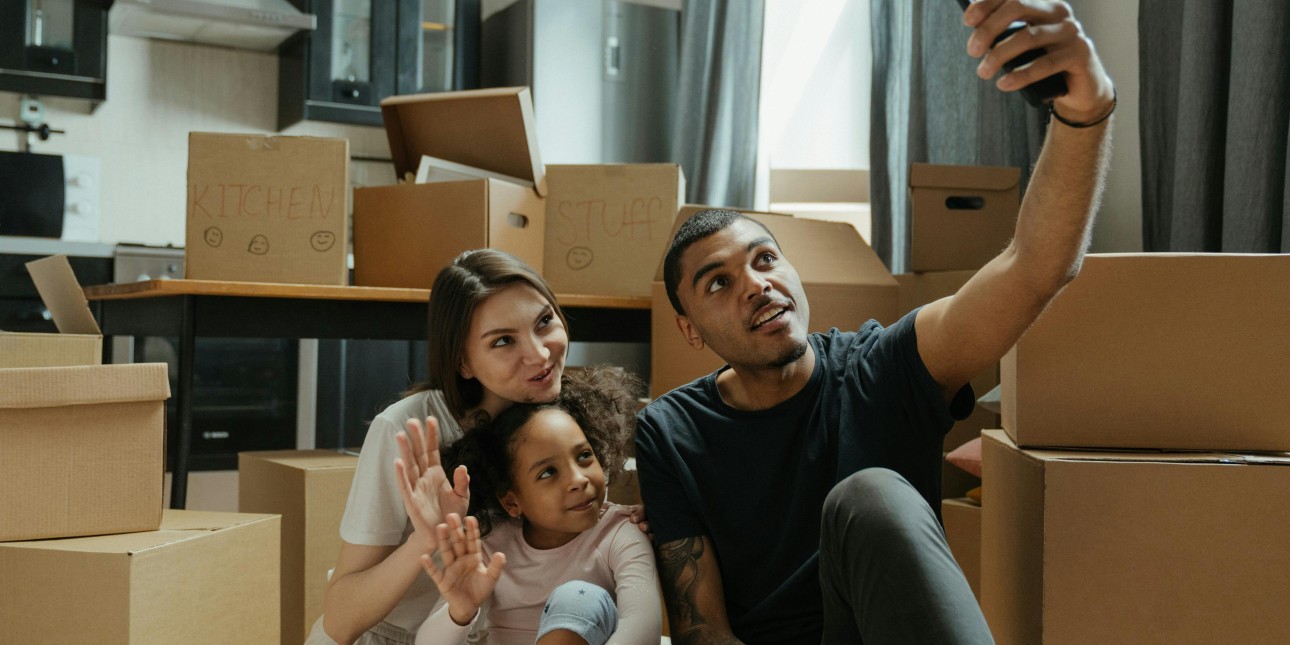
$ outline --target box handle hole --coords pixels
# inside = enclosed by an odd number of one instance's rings
[[[507,220],[508,224],[516,228],[527,228],[530,219],[524,215],[512,212],[508,213],[508,214]]]
[[[977,196],[951,196],[947,198],[945,203],[947,208],[953,210],[981,210],[984,206],[984,198]]]

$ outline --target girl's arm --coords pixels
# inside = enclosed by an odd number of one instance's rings
[[[660,639],[662,624],[662,607],[655,561],[649,538],[630,522],[624,522],[610,536],[609,563],[614,575],[619,616],[618,628],[608,641],[608,645],[657,645]]]

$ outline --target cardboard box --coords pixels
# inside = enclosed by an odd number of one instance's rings
[[[520,258],[540,273],[544,265],[546,176],[538,150],[530,95],[527,88],[490,89],[390,97],[382,101],[382,112],[397,175],[406,182],[398,185],[354,189],[354,265],[356,286],[430,288],[438,272],[462,251],[487,247],[506,251]]]
[[[871,318],[888,325],[898,320],[898,285],[883,263],[852,227],[844,223],[802,219],[770,213],[741,211],[746,215],[766,225],[778,241],[785,256],[799,273],[811,310],[808,331],[826,331],[832,327],[854,331]],[[660,257],[652,289],[651,397],[657,398],[668,391],[720,368],[724,364],[710,349],[694,350],[677,329],[676,316],[664,289],[662,261]],[[680,209],[673,232],[693,214],[710,207],[687,205]]]
[[[192,132],[189,137],[188,188],[185,257],[185,277],[189,279],[335,285],[348,285],[349,228],[348,223],[348,140],[342,139]]]
[[[942,519],[947,542],[953,555],[963,572],[974,594],[980,602],[981,535],[982,506],[969,498],[942,500]]]
[[[552,165],[547,168],[549,193],[546,205],[545,265],[544,276],[556,292],[591,295],[649,297],[654,268],[665,251],[678,209],[684,202],[685,180],[680,167],[674,164],[626,164],[622,165]]]
[[[102,337],[98,326],[89,310],[88,303],[66,256],[60,254],[25,263],[25,267],[60,333],[17,333],[0,331],[0,368],[52,367],[102,364]]]
[[[0,618],[5,642],[22,643],[182,644],[278,643],[278,553],[279,519],[275,516],[167,510],[158,531],[105,536],[0,544],[0,568],[6,584],[0,586]]]
[[[161,520],[165,430],[164,401],[170,394],[165,363],[92,366],[0,369],[0,541],[20,540],[156,530]]]
[[[607,485],[607,501],[624,505],[631,505],[642,504],[638,474],[634,458],[628,458],[623,472],[611,479]]]
[[[1020,203],[1020,169],[1007,167],[933,165],[915,163],[910,166],[909,183],[911,209],[910,242],[910,271],[919,272],[965,270],[979,269],[1003,251],[1013,236]]]
[[[312,625],[323,612],[323,600],[328,571],[335,566],[341,543],[339,529],[357,463],[357,457],[326,450],[243,452],[238,454],[238,511],[244,513],[269,513],[281,515],[281,634],[283,643],[303,643]]]
[[[903,274],[895,276],[900,288],[899,310],[902,315],[914,309],[955,294],[977,272],[973,270]],[[979,436],[981,430],[1000,427],[999,415],[980,406],[975,406],[970,416],[957,422],[947,434],[942,447],[948,452]],[[977,397],[986,393],[999,384],[999,371],[997,365],[973,378],[970,382]]]
[[[1233,454],[1022,451],[1000,430],[985,433],[981,589],[984,614],[999,644],[1126,643],[1284,643],[1290,628],[1290,613],[1283,610],[1290,593],[1290,550],[1285,547],[1290,521],[1290,463],[1285,455],[1261,457]]]
[[[1087,256],[1080,274],[1059,295],[1002,362],[1002,427],[1021,446],[1047,446],[1250,451],[1290,451],[1290,335],[1285,332],[1290,316],[1290,256],[1221,254],[1119,254]]]

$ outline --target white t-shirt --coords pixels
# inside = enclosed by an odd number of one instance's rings
[[[648,538],[629,520],[631,508],[612,504],[597,524],[560,547],[544,550],[532,548],[525,540],[519,522],[500,521],[484,539],[487,552],[501,551],[508,559],[492,595],[476,617],[478,624],[459,626],[451,619],[446,604],[441,602],[417,635],[417,645],[458,645],[474,632],[488,645],[527,645],[533,643],[546,601],[558,585],[578,579],[602,587],[614,597],[619,615],[618,627],[607,643],[614,645],[657,644],[660,638],[662,615],[654,557]]]
[[[393,462],[400,456],[395,436],[405,429],[407,420],[433,417],[438,420],[440,447],[449,446],[463,436],[463,431],[447,408],[441,392],[436,389],[411,395],[389,406],[371,422],[363,445],[340,527],[340,537],[351,544],[375,546],[395,546],[403,544],[413,529],[404,507]],[[428,576],[422,572],[384,621],[412,633],[422,624],[438,599],[438,590]]]

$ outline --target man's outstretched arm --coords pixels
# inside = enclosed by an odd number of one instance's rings
[[[1015,235],[1008,247],[974,276],[954,295],[923,307],[915,321],[920,355],[932,376],[950,396],[966,382],[998,361],[1029,327],[1060,289],[1077,274],[1090,240],[1093,218],[1101,195],[1110,155],[1111,118],[1090,127],[1077,129],[1054,119],[1018,214]],[[983,57],[977,74],[989,79],[1001,70],[1002,63],[1026,51],[1042,46],[1048,52],[1030,64],[1000,77],[996,84],[1004,91],[1014,91],[1055,73],[1064,73],[1069,92],[1055,101],[1052,109],[1069,122],[1092,123],[1107,116],[1114,107],[1114,89],[1094,49],[1066,3],[1041,0],[979,0],[964,13],[964,23],[974,28],[968,44],[968,54]],[[1029,25],[987,52],[992,40],[1016,19]]]
[[[655,549],[664,599],[666,604],[672,641],[681,645],[731,644],[742,643],[732,633],[726,612],[721,575],[712,548],[711,541],[705,536],[694,536],[657,545]]]

